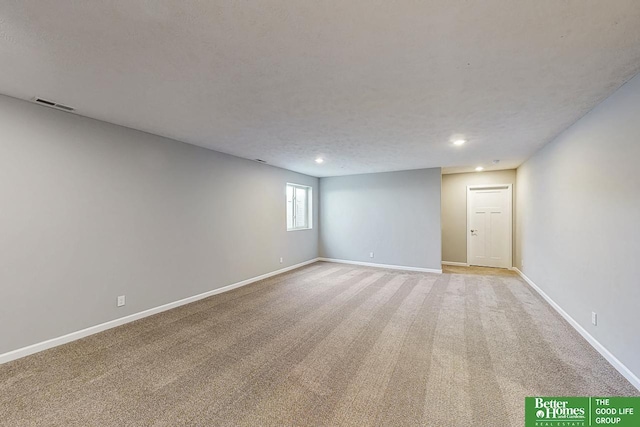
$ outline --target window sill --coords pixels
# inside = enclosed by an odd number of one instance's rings
[[[287,229],[287,232],[302,231],[308,230],[312,230],[314,228],[310,227],[307,227],[309,228],[301,228]]]

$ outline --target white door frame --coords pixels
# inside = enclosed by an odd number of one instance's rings
[[[508,189],[508,211],[507,220],[509,224],[508,237],[508,246],[509,250],[508,263],[509,269],[513,269],[513,262],[512,258],[513,254],[513,235],[512,237],[513,229],[513,207],[512,188],[512,184],[492,184],[490,185],[473,185],[467,186],[467,197],[466,201],[467,207],[467,213],[466,228],[465,232],[467,248],[467,265],[471,265],[470,261],[471,255],[471,246],[469,236],[470,227],[471,209],[470,198],[472,190],[487,189]]]

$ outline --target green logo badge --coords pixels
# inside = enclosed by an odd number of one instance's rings
[[[640,426],[640,397],[526,397],[525,402],[525,427],[576,427],[599,426],[614,426],[623,427]]]

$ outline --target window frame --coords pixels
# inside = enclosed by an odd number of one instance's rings
[[[285,186],[285,223],[286,231],[296,231],[309,230],[313,229],[313,201],[313,188],[310,186],[287,182]],[[296,221],[296,214],[295,210],[296,200],[296,189],[302,189],[306,191],[306,199],[307,197],[305,213],[306,211],[306,223],[304,227],[295,227]],[[293,190],[291,207],[289,206],[287,198],[287,193],[288,187],[292,187]],[[293,228],[289,228],[287,218],[288,220],[289,211],[290,207],[291,211]]]

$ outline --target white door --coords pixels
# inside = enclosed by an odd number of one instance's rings
[[[467,263],[470,265],[505,268],[511,267],[512,221],[512,200],[511,185],[500,185],[496,186],[470,186],[467,190]]]

